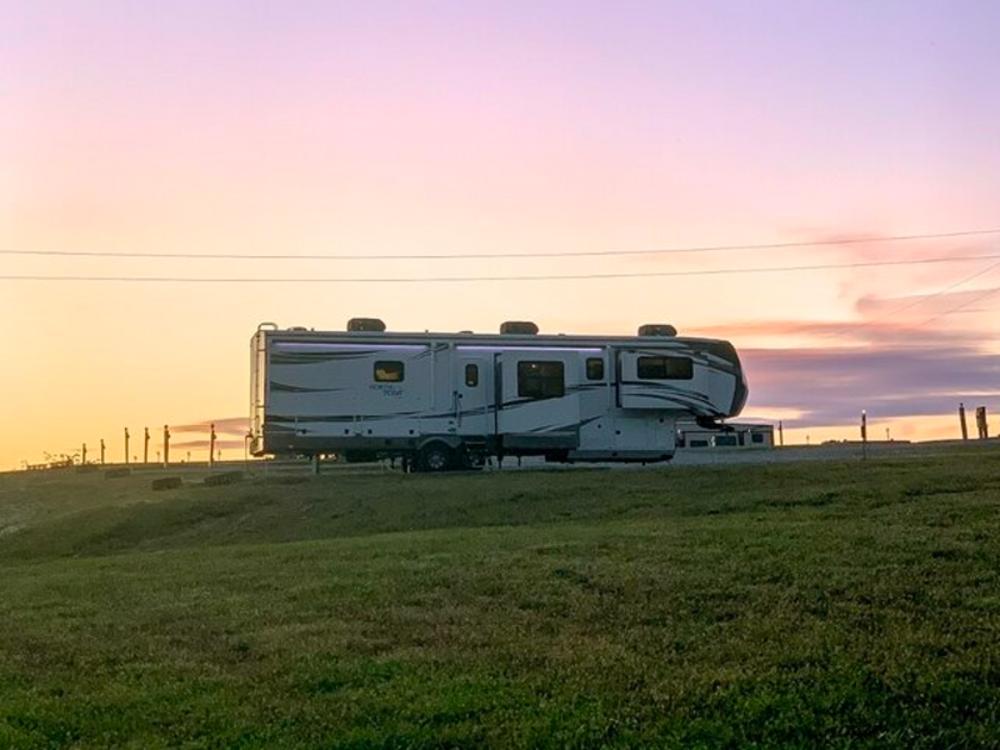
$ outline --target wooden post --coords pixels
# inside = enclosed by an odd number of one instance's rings
[[[101,465],[105,465],[105,442],[103,438],[100,441],[100,461]]]
[[[87,462],[87,447],[86,443],[82,443],[82,450],[81,465],[85,465]]]
[[[165,424],[163,428],[163,466],[169,466],[169,449],[170,433],[168,425]]]
[[[784,443],[783,438],[783,424],[781,420],[779,420],[778,428],[779,438],[779,445],[783,447]]]
[[[964,404],[960,402],[959,409],[959,415],[962,440],[967,442],[968,438],[968,434],[965,409]]]
[[[320,475],[320,457],[318,453],[313,453],[311,460],[311,466],[312,474],[316,476]]]
[[[129,439],[130,437],[128,427],[124,427],[124,445],[125,459],[124,463],[128,465],[130,461],[129,448]]]
[[[149,445],[150,439],[150,435],[148,427],[144,427],[144,440],[143,463],[148,465]]]
[[[986,410],[985,406],[976,407],[976,419],[978,436],[980,439],[984,439],[988,438],[988,427]]]
[[[210,424],[210,435],[209,458],[209,468],[213,467],[215,462],[215,455],[216,433],[214,423]]]
[[[862,451],[862,458],[867,459],[867,418],[866,411],[862,409],[861,418],[861,429]]]

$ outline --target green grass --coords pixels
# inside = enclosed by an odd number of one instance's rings
[[[591,747],[1000,747],[1000,453],[971,449],[935,458],[741,467],[442,476],[329,476],[299,484],[257,482],[152,494],[144,477],[106,481],[98,474],[0,475],[0,748],[12,747]]]

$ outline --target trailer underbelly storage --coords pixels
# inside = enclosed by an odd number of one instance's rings
[[[746,385],[738,357],[729,342],[679,337],[668,332],[630,337],[538,335],[532,323],[505,323],[500,334],[391,333],[375,319],[354,319],[343,333],[261,326],[251,340],[251,436],[254,455],[302,455],[341,454],[348,458],[385,456],[409,458],[420,468],[435,470],[481,465],[484,458],[535,455],[558,461],[653,461],[669,459],[675,451],[677,419],[715,422],[738,414],[746,399]]]

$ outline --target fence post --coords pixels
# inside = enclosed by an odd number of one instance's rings
[[[861,417],[861,429],[862,451],[862,457],[864,461],[867,457],[867,419],[866,410],[862,410]]]

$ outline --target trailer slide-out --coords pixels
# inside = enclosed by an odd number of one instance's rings
[[[301,455],[340,454],[346,458],[401,457],[418,469],[434,471],[481,465],[487,456],[542,456],[551,461],[655,461],[671,459],[676,446],[676,422],[695,420],[709,428],[739,414],[748,395],[740,360],[729,341],[679,337],[671,325],[643,325],[636,336],[540,335],[532,322],[503,323],[499,334],[387,332],[379,319],[355,318],[342,333],[261,325],[251,340],[251,436],[254,455]]]

